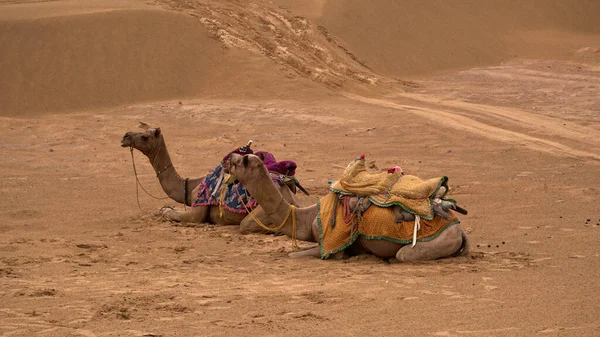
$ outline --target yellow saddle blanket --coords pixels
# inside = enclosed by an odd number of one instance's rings
[[[432,199],[441,186],[445,186],[447,191],[447,184],[448,178],[444,176],[427,180],[423,180],[418,177],[410,175],[403,175],[399,172],[389,173],[386,172],[374,174],[367,172],[364,159],[357,159],[349,164],[338,181],[336,181],[330,185],[330,190],[337,193],[344,194],[352,194],[362,196],[368,196],[369,200],[375,204],[382,207],[388,207],[394,205],[400,206],[405,210],[411,213],[416,214],[425,219],[433,219]],[[439,197],[444,197],[445,193]]]
[[[363,214],[359,221],[355,216],[349,225],[344,222],[345,215],[343,205],[334,201],[339,196],[335,193],[331,192],[317,202],[319,212],[317,217],[320,234],[319,241],[321,249],[321,259],[327,259],[330,255],[349,247],[360,236],[369,239],[377,240],[382,239],[401,244],[411,244],[414,227],[414,221],[397,223],[394,221],[395,217],[392,207],[382,207],[370,206]],[[430,220],[420,219],[420,229],[417,233],[417,242],[434,240],[446,229],[453,225],[460,223],[459,219],[449,210],[450,220],[437,216]],[[338,205],[335,211],[335,225],[332,229],[331,223],[336,205]]]

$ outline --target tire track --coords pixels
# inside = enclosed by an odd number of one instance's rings
[[[370,98],[346,93],[345,96],[351,99],[365,103],[410,112],[425,118],[438,122],[443,121],[445,126],[473,133],[487,138],[506,143],[525,146],[530,149],[562,157],[579,158],[587,158],[600,161],[600,154],[595,152],[578,150],[558,142],[532,136],[522,133],[505,129],[480,122],[466,116],[440,109],[428,108],[396,103],[382,99]],[[586,133],[572,131],[566,135],[575,136],[578,141],[586,140],[588,143],[591,139],[584,134]],[[496,109],[492,108],[494,111],[517,118],[514,112],[509,114],[503,109]],[[522,123],[533,124],[533,121],[525,121]],[[484,107],[486,111],[489,111],[488,107]],[[483,109],[483,106],[479,106],[478,109]],[[463,104],[468,107],[468,102]],[[544,125],[548,121],[544,119]]]
[[[596,147],[600,147],[600,139],[596,135],[598,130],[573,123],[566,123],[561,119],[545,116],[541,116],[529,113],[522,110],[472,103],[456,100],[445,100],[441,102],[438,100],[429,96],[421,94],[402,94],[403,97],[426,103],[430,103],[450,109],[458,109],[470,112],[475,112],[480,116],[484,115],[496,119],[500,119],[506,122],[512,123],[518,126],[544,132],[551,136],[559,136],[590,145]]]

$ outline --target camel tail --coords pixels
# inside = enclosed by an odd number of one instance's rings
[[[462,256],[466,256],[469,252],[469,239],[465,232],[464,231],[461,227],[462,243],[459,249],[452,255],[453,257]]]

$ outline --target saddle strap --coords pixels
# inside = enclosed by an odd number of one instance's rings
[[[417,242],[417,232],[421,229],[420,222],[420,217],[417,213],[417,215],[415,215],[415,219],[413,231],[412,246],[413,248],[416,244]]]

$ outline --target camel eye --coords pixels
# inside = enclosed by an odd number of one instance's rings
[[[148,141],[149,137],[150,136],[143,136],[141,137],[143,141]]]
[[[247,155],[246,154],[243,158],[243,163],[244,167],[248,167],[249,161],[249,159]]]

